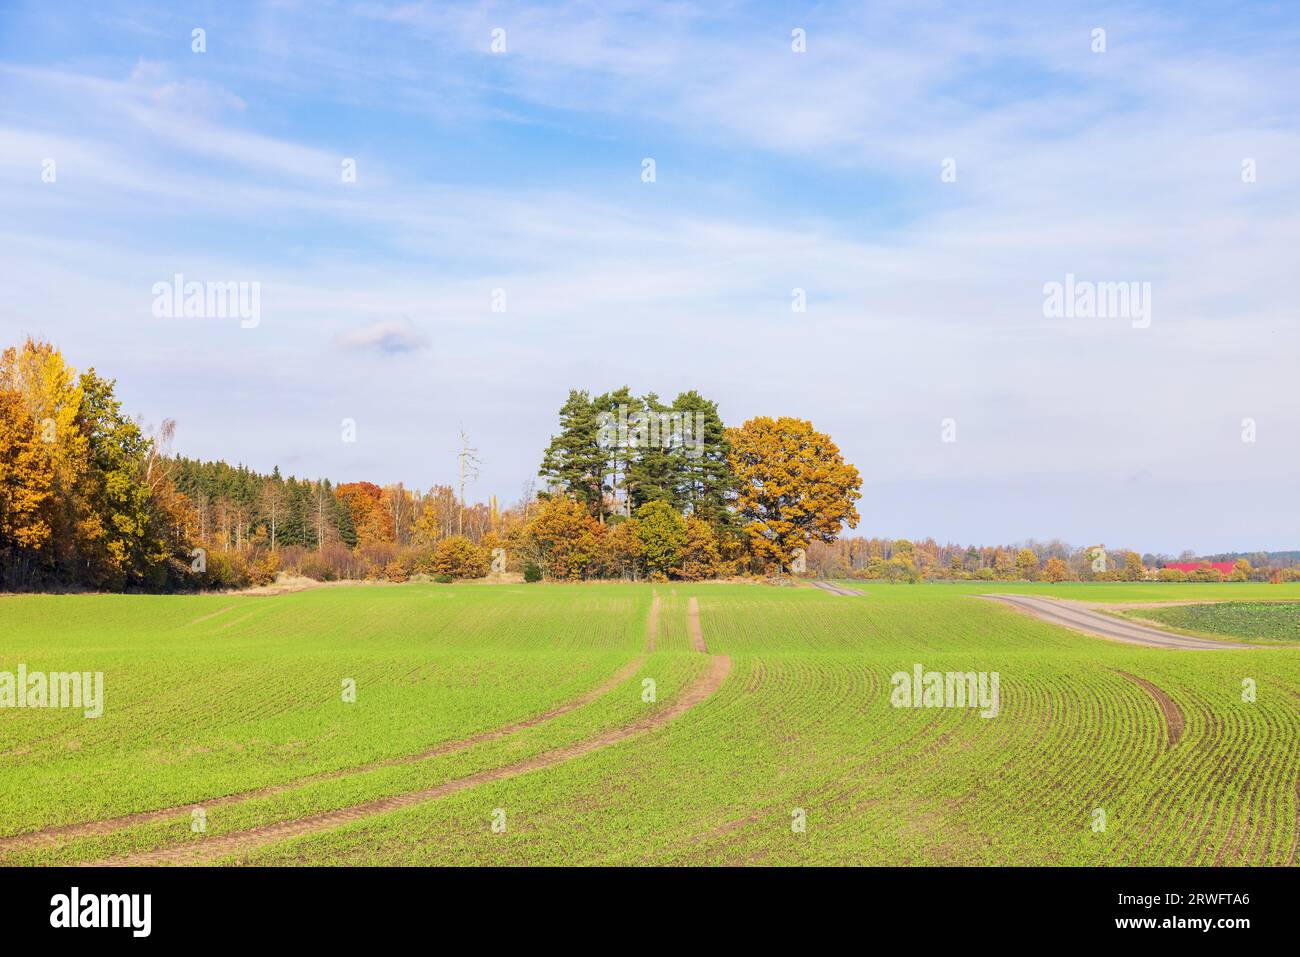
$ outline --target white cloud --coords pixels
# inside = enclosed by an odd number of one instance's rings
[[[262,8],[237,47],[194,64],[139,61],[46,67],[0,65],[11,108],[0,120],[0,202],[9,214],[0,243],[0,333],[40,328],[111,375],[148,416],[176,415],[201,445],[187,451],[272,465],[291,433],[303,469],[335,473],[364,452],[377,480],[433,478],[440,465],[407,439],[434,408],[485,433],[485,483],[505,494],[531,472],[567,387],[701,388],[733,419],[788,409],[832,430],[848,455],[879,482],[922,482],[964,503],[970,527],[896,527],[897,532],[977,537],[986,508],[960,490],[1010,488],[1028,476],[1093,488],[1090,515],[1143,469],[1154,481],[1284,482],[1300,475],[1300,412],[1287,393],[1300,340],[1291,285],[1300,225],[1296,67],[1260,43],[1236,49],[1186,37],[1180,24],[1100,9],[1112,46],[1104,57],[1087,53],[1087,23],[978,10],[923,19],[912,6],[807,15],[809,53],[790,53],[788,16],[638,5],[493,8],[370,4],[349,21],[299,8]],[[173,273],[262,281],[264,323],[253,333],[148,322],[148,284]],[[1041,286],[1070,272],[1093,279],[1152,282],[1153,327],[1042,319]],[[335,449],[325,422],[338,405],[367,420],[365,449]],[[571,136],[567,154],[501,145],[514,116],[550,148]],[[1261,503],[1241,534],[1300,537]],[[211,407],[213,394],[255,395],[277,388],[304,400]],[[1261,442],[1243,456],[1232,422],[1248,414],[1261,420]],[[641,155],[661,156],[661,182],[642,188],[635,175]],[[335,107],[383,120],[362,133],[332,119]],[[493,25],[508,29],[510,54],[494,58],[485,48]],[[357,184],[339,183],[339,158],[361,153]],[[938,420],[958,419],[958,446],[939,445]],[[463,137],[487,171],[453,165]],[[1237,175],[1244,155],[1258,160],[1260,181],[1247,187]],[[60,158],[58,186],[38,182],[45,155]],[[793,286],[808,290],[809,312],[790,313]],[[956,157],[958,182],[940,183],[939,162]],[[508,313],[489,311],[491,289],[507,290]],[[1022,534],[1052,535],[1045,511]]]

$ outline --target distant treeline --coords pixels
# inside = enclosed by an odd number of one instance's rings
[[[1061,581],[1220,580],[1220,573],[1209,568],[1188,573],[1164,567],[1173,562],[1232,561],[1235,565],[1229,580],[1288,581],[1300,579],[1300,553],[1264,553],[1198,557],[1188,551],[1176,557],[1096,545],[1076,547],[1058,540],[986,546],[940,543],[932,538],[921,540],[848,537],[829,543],[813,543],[808,552],[808,568],[811,573],[830,578],[861,578],[894,581],[949,580]],[[1296,555],[1291,562],[1278,557]]]
[[[501,573],[569,580],[600,578],[696,579],[788,569],[798,550],[812,541],[833,541],[845,524],[854,526],[861,478],[830,439],[802,419],[757,417],[733,429],[723,425],[714,403],[689,390],[669,403],[624,388],[592,398],[571,390],[541,461],[542,492],[529,481],[515,506],[466,502],[463,483],[410,490],[403,485],[297,477],[169,454],[174,424],[168,420],[152,431],[123,413],[112,381],[71,369],[54,346],[31,339],[0,357],[0,584],[7,588],[72,588],[156,590],[241,587],[271,583],[282,570],[317,579],[382,578],[398,582],[421,576],[447,580]]]

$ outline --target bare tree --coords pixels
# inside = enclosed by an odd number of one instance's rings
[[[316,525],[318,552],[322,552],[326,539],[326,509],[332,507],[332,495],[328,489],[326,482],[319,479],[315,484],[313,492],[313,503],[316,513]]]
[[[261,498],[262,507],[269,523],[271,550],[275,552],[277,545],[277,529],[280,516],[285,507],[285,501],[284,490],[281,483],[272,478],[268,478],[264,485]]]
[[[412,511],[408,493],[403,484],[400,482],[385,488],[386,497],[388,501],[388,506],[394,522],[394,540],[396,545],[401,546],[403,526],[411,521]]]
[[[457,529],[458,534],[463,534],[463,522],[465,503],[464,489],[467,478],[472,479],[478,479],[478,467],[482,464],[477,454],[478,450],[470,447],[467,435],[461,427],[460,431],[461,447],[457,455],[459,463],[459,505]]]

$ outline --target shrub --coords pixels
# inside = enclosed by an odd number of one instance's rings
[[[250,583],[255,586],[264,586],[272,584],[275,580],[280,567],[279,557],[274,551],[267,551],[249,566],[248,576]]]
[[[530,583],[537,582],[542,579],[542,569],[538,564],[530,562],[524,566],[524,581]]]
[[[435,548],[433,558],[433,567],[440,577],[444,575],[458,578],[480,578],[486,576],[491,563],[486,551],[473,543],[465,536],[456,535],[441,540]]]
[[[337,571],[324,556],[317,553],[312,553],[303,556],[297,567],[298,574],[317,581],[335,581],[338,577]]]
[[[434,582],[445,584],[452,584],[455,580],[453,576],[448,574],[438,574],[433,579]]]
[[[246,561],[238,552],[208,551],[206,559],[206,569],[201,578],[204,587],[216,589],[233,589],[246,587],[249,582],[248,567]]]
[[[399,583],[408,581],[408,573],[400,561],[394,559],[387,564],[384,569],[384,576],[389,582]]]

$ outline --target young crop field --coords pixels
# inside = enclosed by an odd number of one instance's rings
[[[1141,608],[1125,612],[1129,616],[1151,620],[1185,633],[1243,640],[1254,643],[1300,644],[1300,602],[1227,601],[1218,603],[1183,605],[1159,608]]]
[[[1079,633],[981,596],[1016,593],[1102,603],[1251,598],[1226,605],[1154,609],[1163,612],[1217,609],[1211,634],[1261,640],[1240,625],[1269,617],[1258,598],[1300,600],[1300,585],[884,585],[845,581],[853,597],[813,589],[724,584],[436,585],[325,587],[282,596],[27,596],[0,598],[0,672],[103,672],[103,716],[91,719],[75,708],[0,708],[0,864],[872,864],[1295,865],[1300,835],[1300,650],[1284,647],[1187,650],[1131,645]],[[910,677],[970,673],[970,699],[922,696],[900,700]]]

